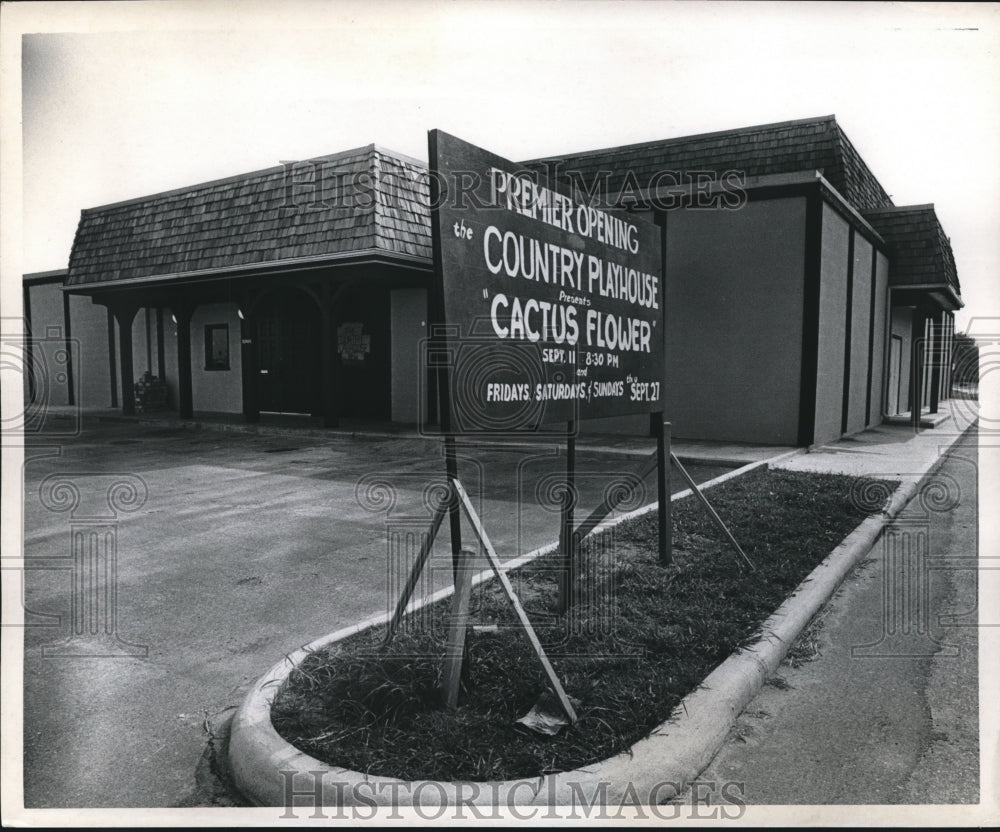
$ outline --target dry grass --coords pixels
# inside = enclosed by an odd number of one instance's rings
[[[569,694],[580,701],[578,722],[551,739],[531,733],[514,721],[528,711],[546,685],[543,674],[495,581],[478,587],[474,596],[474,621],[500,625],[497,633],[469,633],[459,708],[453,712],[440,708],[440,683],[447,603],[418,613],[384,655],[376,649],[383,632],[380,627],[312,655],[288,678],[273,706],[272,721],[283,738],[324,762],[378,775],[407,779],[484,780],[526,777],[575,768],[622,752],[671,715],[672,710],[721,660],[755,640],[763,622],[814,567],[864,518],[850,501],[851,477],[759,470],[711,490],[712,501],[758,568],[747,572],[699,504],[689,499],[674,504],[674,564],[665,567],[656,562],[656,514],[617,527],[613,547],[588,546],[581,554],[578,586],[585,601],[563,618],[553,614],[556,586],[553,559],[539,559],[510,576]]]

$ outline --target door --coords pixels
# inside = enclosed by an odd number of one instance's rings
[[[902,349],[902,339],[898,336],[892,334],[890,345],[889,367],[887,393],[887,415],[895,415],[899,413],[900,388],[900,373]]]
[[[257,338],[259,380],[258,387],[260,412],[307,414],[319,415],[320,411],[321,380],[319,375],[320,357],[320,335],[319,312],[313,300],[302,292],[291,291],[272,294],[262,302],[263,311],[258,315]]]

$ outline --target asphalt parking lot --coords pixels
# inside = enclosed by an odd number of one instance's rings
[[[48,442],[39,436],[25,452],[24,545],[25,549],[24,790],[26,807],[162,807],[211,805],[221,799],[211,772],[212,731],[239,702],[250,683],[285,653],[319,636],[391,608],[401,580],[400,569],[429,520],[424,491],[444,474],[440,443],[415,438],[293,433],[252,434],[132,424],[94,424],[76,438]],[[556,539],[559,514],[553,490],[566,464],[554,446],[460,448],[460,474],[502,558],[511,558]],[[581,514],[597,504],[615,473],[636,470],[636,455],[583,451],[576,460]],[[84,558],[101,545],[117,547],[117,574],[108,584],[115,594],[87,596],[102,587],[72,585],[72,552]],[[429,570],[434,589],[451,579],[447,523]],[[701,482],[730,468],[691,464],[688,471]],[[656,500],[651,477],[646,487],[626,508]],[[65,648],[75,615],[86,637]],[[110,627],[115,638],[89,637],[90,630]],[[104,618],[84,621],[96,608]]]

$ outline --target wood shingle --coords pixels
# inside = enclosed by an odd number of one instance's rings
[[[247,267],[271,262],[375,250],[425,259],[431,259],[429,193],[425,166],[373,145],[345,152],[83,211],[71,253],[67,286],[221,269]],[[383,221],[388,211],[408,228],[406,241]]]
[[[542,172],[547,164],[557,163],[560,175],[566,180],[592,187],[602,172],[608,172],[606,186],[613,198],[631,172],[644,188],[659,171],[675,171],[690,174],[701,170],[721,175],[730,171],[741,171],[748,177],[819,170],[835,189],[857,209],[892,206],[891,199],[831,115],[822,117],[658,141],[534,160],[524,164]]]
[[[960,295],[960,285],[952,248],[932,204],[923,205],[876,209],[864,212],[864,217],[889,245],[891,254],[889,276],[891,286],[902,286],[948,284]]]

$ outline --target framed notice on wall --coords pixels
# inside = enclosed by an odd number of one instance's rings
[[[442,132],[433,130],[429,136],[433,235],[439,314],[443,317],[453,430],[457,432],[532,431],[552,422],[662,411],[664,367],[662,248],[661,228],[635,215],[581,202],[552,182],[494,154]]]
[[[337,327],[337,339],[338,351],[343,362],[363,363],[366,357],[371,352],[371,335],[364,333],[364,325],[360,322],[347,322]]]

